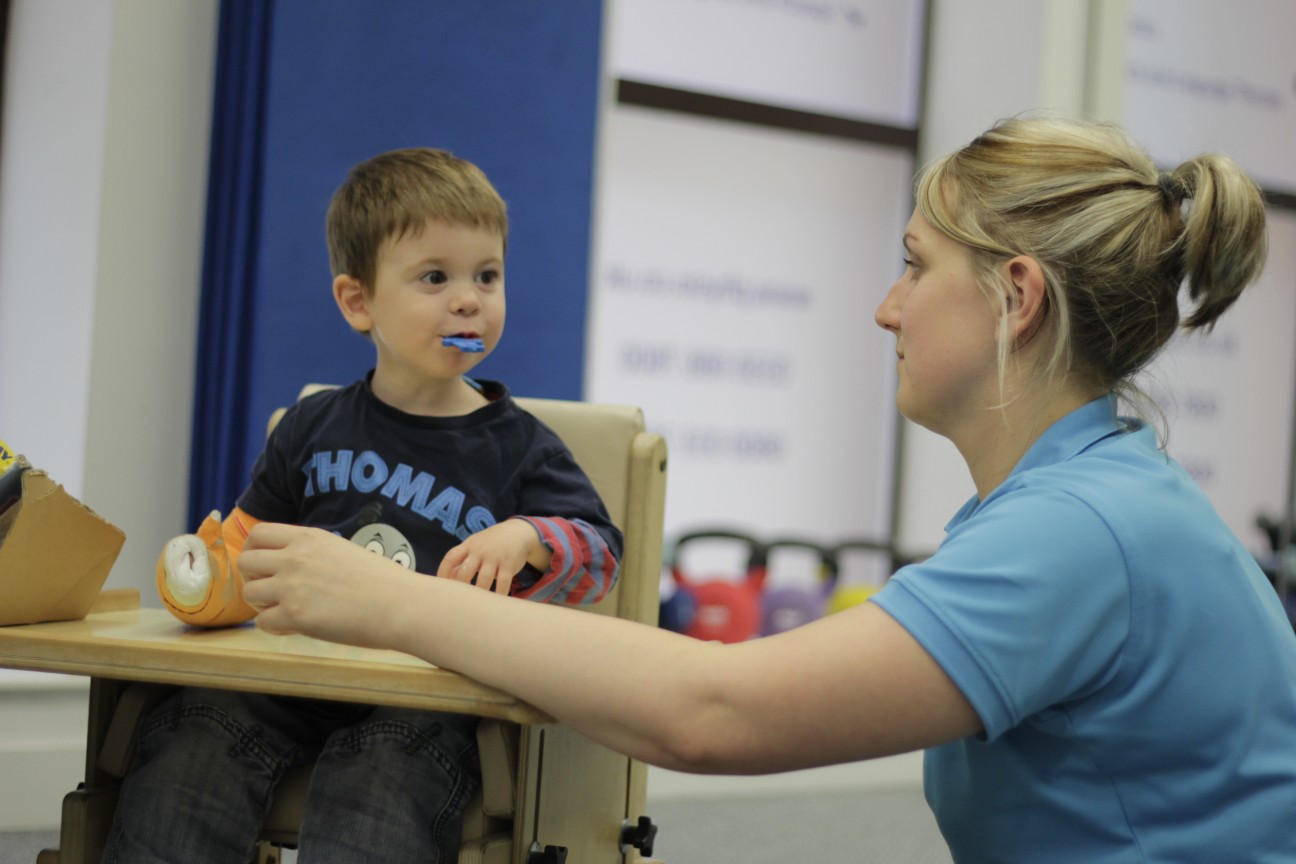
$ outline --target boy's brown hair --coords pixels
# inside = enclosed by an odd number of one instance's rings
[[[480,168],[443,150],[428,148],[409,148],[387,152],[355,165],[333,196],[326,215],[326,233],[332,276],[347,274],[359,281],[367,294],[373,289],[379,251],[388,238],[398,239],[410,232],[419,232],[429,222],[472,226],[497,232],[507,245],[508,221],[505,203]]]

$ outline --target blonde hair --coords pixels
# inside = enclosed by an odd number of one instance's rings
[[[922,215],[941,232],[972,248],[983,288],[1002,309],[1012,302],[1000,265],[1022,254],[1037,259],[1045,275],[1046,314],[1055,336],[1051,351],[1041,352],[1038,374],[1045,383],[1062,375],[1083,385],[1138,396],[1132,378],[1158,354],[1180,325],[1179,291],[1183,285],[1193,306],[1182,326],[1207,331],[1261,273],[1267,250],[1264,195],[1233,160],[1219,153],[1199,156],[1164,174],[1146,152],[1113,124],[1049,117],[1002,120],[967,146],[930,164],[918,180],[917,203]],[[1005,315],[1000,340],[1000,382],[1012,352]]]
[[[326,218],[326,234],[332,275],[348,274],[358,280],[366,293],[372,291],[380,248],[386,240],[421,230],[430,222],[472,226],[497,232],[506,244],[508,231],[507,206],[480,168],[441,149],[411,148],[386,152],[354,166],[331,199]]]

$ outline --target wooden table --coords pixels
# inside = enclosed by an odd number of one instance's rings
[[[276,636],[249,625],[212,631],[188,627],[161,609],[130,608],[130,593],[109,597],[96,610],[82,620],[0,627],[0,666],[111,679],[208,687],[466,713],[529,724],[553,722],[548,715],[515,698],[454,673],[400,653],[350,647],[298,635]]]
[[[467,713],[520,723],[513,861],[522,861],[532,841],[569,845],[573,862],[644,862],[631,850],[623,855],[618,835],[623,821],[639,813],[643,781],[631,782],[640,765],[584,738],[532,706],[506,694],[404,654],[349,647],[297,635],[276,637],[251,625],[217,630],[196,629],[183,624],[162,609],[139,609],[137,591],[106,592],[89,615],[81,620],[0,627],[0,667],[88,676],[91,680],[87,743],[86,788],[97,788],[110,781],[94,758],[112,720],[111,710],[125,681],[209,687]],[[40,861],[78,861],[94,838],[106,834],[106,816],[89,803],[71,829],[65,800],[61,853],[45,851]]]

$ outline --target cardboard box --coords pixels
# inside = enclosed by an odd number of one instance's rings
[[[0,512],[0,626],[83,618],[89,612],[126,538],[123,532],[71,496],[43,471],[29,467],[21,457],[3,476],[12,482],[11,472],[19,471],[21,495]]]

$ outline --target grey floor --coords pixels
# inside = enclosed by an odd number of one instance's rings
[[[838,792],[799,795],[794,798],[757,798],[717,801],[657,803],[647,808],[659,830],[653,856],[668,864],[849,864],[952,864],[952,860],[920,791],[907,789],[894,791]]]
[[[791,797],[659,802],[650,805],[649,814],[659,829],[653,855],[667,864],[846,864],[951,864],[951,859],[920,792],[909,789],[805,794]],[[56,832],[0,833],[0,864],[33,864],[40,849],[58,844]]]

